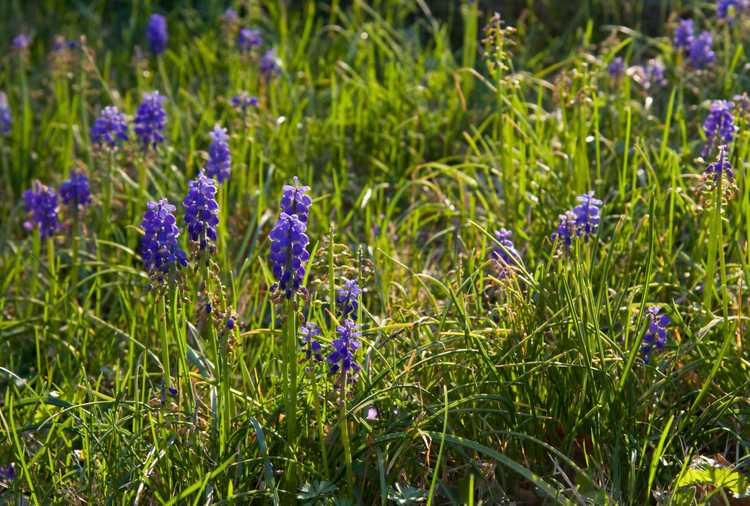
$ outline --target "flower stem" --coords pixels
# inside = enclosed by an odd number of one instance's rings
[[[289,447],[292,453],[292,461],[290,462],[288,486],[292,492],[296,491],[296,463],[294,460],[294,450],[296,445],[297,435],[297,367],[296,360],[297,326],[297,314],[295,305],[293,299],[287,299],[285,303],[285,311],[286,319],[284,336],[285,370],[287,392],[286,393],[287,438]]]

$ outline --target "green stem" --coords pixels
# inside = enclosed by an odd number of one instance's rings
[[[286,398],[287,434],[288,444],[292,454],[292,460],[290,463],[290,468],[288,486],[293,492],[296,491],[296,463],[294,460],[294,450],[296,445],[297,435],[297,366],[296,359],[297,337],[297,314],[295,304],[293,299],[287,299],[285,303],[285,312],[286,320],[284,338],[285,370]]]
[[[166,298],[165,294],[159,294],[160,310],[157,315],[160,321],[159,327],[161,332],[162,365],[164,374],[164,378],[162,388],[162,401],[165,401],[166,397],[166,390],[170,388],[171,386],[169,347],[169,333],[167,329],[167,315]]]
[[[347,387],[348,379],[347,372],[343,372],[343,380],[341,388],[341,407],[339,415],[339,422],[342,440],[342,444],[344,448],[344,453],[348,490],[351,497],[353,497],[354,485],[355,484],[353,471],[352,460],[351,446],[347,420]]]

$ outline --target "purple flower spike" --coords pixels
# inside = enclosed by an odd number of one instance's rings
[[[166,48],[168,39],[167,22],[165,17],[159,14],[152,14],[149,20],[147,30],[147,39],[151,52],[157,56],[163,54]]]
[[[622,57],[615,57],[609,64],[607,68],[609,76],[614,79],[618,79],[624,74],[625,68],[624,61]]]
[[[259,102],[257,97],[248,95],[246,92],[242,92],[232,97],[231,102],[233,107],[243,112],[250,107],[257,107]]]
[[[113,106],[107,106],[102,111],[100,115],[95,121],[90,133],[92,143],[98,145],[106,144],[111,148],[115,148],[123,142],[128,140],[128,126],[126,116]]]
[[[276,49],[272,48],[265,52],[260,61],[260,72],[267,78],[272,77],[281,73],[282,62],[277,55]]]
[[[30,46],[31,42],[31,38],[28,34],[21,33],[13,38],[12,43],[14,49],[21,51],[26,49]]]
[[[717,17],[723,20],[725,20],[732,23],[737,16],[742,14],[747,11],[750,6],[748,0],[717,0]]]
[[[703,124],[704,132],[710,142],[719,141],[723,144],[732,143],[736,129],[732,112],[734,104],[726,100],[714,100],[711,105],[710,111]]]
[[[592,191],[577,197],[576,201],[580,204],[573,209],[575,217],[576,231],[576,235],[583,236],[587,239],[591,235],[596,233],[600,220],[600,208],[602,201],[594,197],[594,192]]]
[[[680,21],[674,33],[673,44],[675,50],[689,50],[693,43],[694,35],[694,24],[692,19],[684,19]]]
[[[217,238],[216,227],[219,221],[218,214],[218,205],[216,201],[216,184],[213,179],[207,177],[203,171],[197,177],[188,183],[188,193],[183,202],[185,210],[185,222],[187,231],[191,240],[198,243],[200,250],[205,250],[210,242],[215,242]]]
[[[58,208],[58,195],[54,190],[40,183],[39,181],[35,181],[31,189],[25,191],[23,195],[27,213],[29,213],[29,219],[24,223],[24,227],[28,230],[38,227],[40,231],[40,235],[42,239],[53,236],[55,232],[59,229]]]
[[[320,336],[322,333],[318,325],[313,322],[306,322],[300,329],[306,360],[314,359],[317,362],[322,361],[321,345],[315,338]]]
[[[646,316],[648,319],[648,327],[643,339],[641,349],[642,356],[645,363],[649,363],[649,356],[653,350],[660,351],[664,349],[667,339],[667,334],[666,327],[671,323],[670,318],[666,315],[660,315],[660,307],[652,306],[646,309]]]
[[[696,69],[701,69],[705,68],[715,61],[716,56],[712,48],[712,34],[704,30],[698,37],[694,39],[689,49],[690,66]]]
[[[257,30],[246,28],[244,28],[239,31],[237,38],[237,46],[240,51],[248,51],[261,45],[263,41],[259,31]]]
[[[208,176],[216,178],[219,183],[222,183],[229,178],[231,170],[231,153],[228,144],[229,138],[226,129],[216,125],[210,135],[212,141],[209,147],[209,159],[205,169]]]
[[[559,220],[557,230],[552,236],[552,240],[559,240],[565,246],[566,252],[571,248],[573,238],[576,236],[576,215],[571,211],[559,215]]]
[[[718,181],[725,174],[730,181],[733,181],[735,176],[731,164],[728,159],[727,148],[726,144],[719,146],[719,153],[716,160],[707,166],[704,172],[705,176],[713,176],[713,180]]]
[[[312,198],[306,194],[310,190],[310,186],[300,186],[298,177],[294,176],[293,185],[284,185],[282,191],[281,208],[283,212],[289,215],[296,215],[303,223],[307,224],[310,207],[312,202]]]
[[[0,92],[0,134],[5,135],[9,134],[11,130],[12,126],[12,115],[10,107],[8,103],[7,97],[4,92]]]
[[[332,342],[333,350],[326,358],[329,368],[329,376],[340,374],[340,382],[345,385],[355,381],[361,367],[357,364],[355,356],[357,350],[361,345],[359,339],[361,335],[356,324],[351,320],[343,320],[341,325],[336,328],[338,337]]]
[[[169,272],[174,267],[187,265],[186,255],[179,246],[178,239],[180,231],[176,224],[176,219],[174,215],[176,208],[165,199],[148,202],[148,207],[140,224],[144,234],[141,244],[141,254],[147,270],[160,276]]]
[[[361,292],[356,279],[344,279],[344,284],[343,288],[338,289],[336,297],[336,303],[342,317],[343,318],[351,318],[356,320],[358,307],[358,298]]]
[[[648,84],[645,88],[658,87],[662,87],[666,85],[667,81],[665,75],[665,69],[663,63],[655,59],[650,59],[645,68],[646,81]]]
[[[300,290],[305,275],[306,264],[310,256],[306,249],[310,239],[306,234],[306,227],[304,222],[300,221],[297,215],[289,215],[282,212],[279,219],[270,233],[271,245],[270,260],[273,273],[278,283],[271,289],[277,289],[282,292],[286,298],[291,298],[293,294]]]
[[[160,143],[164,141],[163,131],[165,127],[166,119],[166,112],[164,108],[165,97],[160,95],[158,91],[145,93],[142,101],[137,109],[134,121],[135,125],[134,129],[144,149],[154,148]]]
[[[70,175],[69,179],[62,183],[60,190],[60,194],[64,204],[74,209],[84,208],[91,203],[91,197],[88,177],[84,174],[79,172],[73,171]]]

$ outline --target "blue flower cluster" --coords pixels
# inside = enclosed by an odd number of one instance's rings
[[[13,463],[6,466],[0,466],[0,480],[8,482],[12,482],[15,478],[15,468]]]
[[[248,28],[242,28],[237,35],[237,46],[240,51],[248,51],[254,48],[261,46],[263,42],[260,31]]]
[[[310,191],[310,186],[300,186],[298,177],[293,178],[293,185],[286,185],[282,188],[281,211],[289,215],[296,215],[302,223],[307,223],[309,212],[312,202],[311,197],[306,193]]]
[[[723,100],[714,100],[711,105],[709,113],[704,122],[703,126],[705,135],[710,142],[719,141],[724,144],[732,142],[736,131],[732,110],[734,105],[731,101]]]
[[[655,350],[660,351],[664,349],[667,338],[667,333],[666,328],[671,322],[670,318],[666,315],[660,315],[660,308],[656,306],[652,306],[646,309],[646,316],[648,319],[648,327],[643,339],[641,348],[641,352],[644,362],[648,364],[650,354]]]
[[[169,272],[174,267],[187,265],[186,255],[179,246],[178,239],[180,231],[176,224],[176,219],[174,215],[176,208],[165,199],[149,202],[141,224],[144,235],[141,244],[141,253],[144,264],[149,271],[160,276]]]
[[[309,258],[309,254],[306,248],[310,241],[306,233],[306,224],[299,219],[297,215],[291,215],[281,212],[280,216],[274,227],[269,234],[271,241],[270,260],[273,273],[278,283],[271,290],[279,289],[286,298],[291,298],[293,294],[300,290],[305,275],[306,264]]]
[[[0,92],[0,134],[5,135],[9,134],[11,130],[12,126],[12,114],[8,102],[6,94],[4,92]]]
[[[714,181],[718,181],[724,174],[730,181],[734,181],[734,173],[731,164],[728,159],[727,149],[727,145],[719,145],[719,153],[716,160],[707,166],[703,174],[707,176],[712,176]]]
[[[667,82],[665,75],[665,69],[663,63],[655,58],[648,61],[644,70],[645,78],[644,86],[648,89],[656,86],[661,87],[665,86]]]
[[[218,205],[215,197],[216,193],[216,183],[203,172],[188,183],[188,193],[183,202],[185,210],[185,222],[187,231],[191,240],[198,243],[200,250],[206,250],[209,241],[215,242],[217,237],[216,226],[219,222],[218,213]]]
[[[233,107],[243,112],[250,107],[257,107],[259,102],[257,96],[251,96],[245,92],[242,92],[232,97],[231,102]]]
[[[60,195],[64,204],[69,206],[74,209],[88,206],[91,202],[91,197],[88,177],[81,172],[73,171],[70,175],[69,179],[63,182],[60,187]]]
[[[676,51],[684,51],[688,56],[690,66],[695,69],[703,69],[715,61],[716,56],[712,48],[713,38],[710,32],[706,31],[701,32],[696,38],[695,34],[694,23],[692,19],[682,19],[675,30],[673,40],[673,46]]]
[[[144,149],[155,146],[164,141],[163,131],[165,127],[166,117],[166,113],[164,106],[165,97],[160,95],[158,91],[145,93],[142,101],[137,109],[134,121],[135,125],[134,129]]]
[[[511,239],[512,235],[511,231],[503,228],[495,232],[495,238],[496,244],[491,253],[490,257],[497,267],[497,273],[500,279],[507,277],[512,272],[513,268],[518,267],[521,263],[521,258],[520,254],[516,249]]]
[[[711,33],[704,31],[697,37],[693,41],[688,51],[691,67],[698,69],[703,69],[715,61],[716,57],[714,52],[712,49],[713,39]]]
[[[126,117],[114,106],[108,106],[104,108],[92,127],[90,133],[92,143],[97,145],[106,144],[111,148],[115,148],[122,142],[128,140],[128,126]]]
[[[617,79],[623,75],[625,70],[625,66],[624,61],[622,57],[615,57],[608,65],[607,69],[609,74],[613,79]]]
[[[149,20],[147,28],[147,38],[149,47],[152,53],[156,55],[161,55],[166,49],[168,37],[167,25],[166,18],[159,14],[152,14]]]
[[[52,48],[53,52],[59,52],[67,50],[71,50],[78,47],[78,42],[72,39],[68,41],[63,35],[59,35],[55,37]]]
[[[572,244],[572,240],[576,237],[583,237],[586,241],[597,232],[600,221],[600,217],[602,201],[594,197],[594,191],[576,197],[578,204],[571,210],[559,216],[559,220],[557,230],[552,236],[553,240],[560,240],[565,246],[567,251]]]
[[[31,38],[28,34],[21,33],[14,37],[12,41],[13,48],[20,51],[26,49],[30,46],[31,42]]]
[[[337,308],[343,318],[351,318],[357,320],[358,301],[361,291],[356,279],[344,279],[344,283],[343,287],[337,290],[336,299]]]
[[[285,185],[282,191],[281,208],[280,216],[269,236],[271,240],[271,248],[270,259],[273,272],[278,284],[272,287],[283,292],[285,297],[289,298],[300,289],[305,275],[306,264],[309,258],[309,254],[306,248],[310,241],[306,233],[308,216],[312,200],[306,193],[310,188],[306,186],[299,186],[298,180],[295,176],[293,185]]]
[[[275,75],[280,74],[282,63],[278,56],[275,48],[271,48],[266,51],[261,58],[259,67],[262,74],[267,78],[273,77]]]
[[[355,380],[360,368],[356,361],[355,356],[356,351],[361,345],[360,341],[361,333],[356,325],[352,320],[346,319],[340,325],[336,327],[337,337],[332,343],[333,351],[327,355],[326,360],[329,367],[329,375],[334,375],[339,374],[344,385],[348,384]]]
[[[229,138],[226,129],[216,125],[210,135],[212,141],[209,147],[209,159],[205,169],[208,176],[216,178],[220,184],[229,178],[231,170],[231,153],[228,144]]]
[[[300,329],[300,333],[302,337],[303,347],[305,354],[306,360],[313,359],[318,362],[322,361],[322,350],[320,342],[316,338],[322,334],[320,327],[313,322],[306,322]]]
[[[38,181],[35,181],[31,189],[26,190],[23,195],[26,210],[29,215],[29,219],[24,223],[24,227],[28,230],[38,227],[42,239],[52,236],[59,229],[58,206],[58,195],[54,190],[42,184]]]
[[[683,50],[688,51],[693,42],[694,34],[694,23],[692,19],[682,19],[679,23],[674,33],[673,44],[675,50]]]
[[[576,218],[577,235],[583,235],[587,240],[590,235],[596,234],[600,220],[600,208],[603,202],[594,197],[594,192],[592,191],[575,198],[579,204],[573,208],[573,213]]]
[[[721,19],[731,22],[739,15],[747,11],[750,6],[748,0],[717,0],[717,16]]]

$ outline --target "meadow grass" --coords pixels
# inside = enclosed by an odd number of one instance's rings
[[[505,504],[651,504],[732,503],[750,492],[750,378],[744,314],[750,263],[750,188],[745,181],[749,119],[738,102],[733,110],[738,129],[728,151],[736,179],[705,177],[703,121],[713,99],[730,99],[747,89],[745,18],[733,24],[717,21],[714,5],[684,2],[582,2],[580,16],[561,26],[565,6],[543,1],[482,41],[492,14],[481,3],[463,2],[451,8],[406,2],[334,2],[249,2],[240,9],[241,25],[261,29],[264,48],[242,54],[220,17],[227,5],[215,1],[163,9],[153,2],[26,5],[13,0],[0,7],[5,40],[23,29],[34,35],[30,48],[5,52],[0,82],[13,112],[12,130],[0,139],[3,183],[0,187],[0,466],[13,464],[14,479],[0,481],[0,502],[11,504]],[[192,259],[176,283],[159,284],[140,259],[141,221],[147,202],[164,198],[175,204],[180,228],[187,185],[206,164],[210,133],[216,123],[229,129],[233,172],[218,188],[219,221],[215,255],[198,256],[183,230],[179,240]],[[311,188],[306,296],[279,299],[269,258],[269,240],[283,188],[296,176]],[[154,89],[166,97],[166,142],[145,153],[133,139],[115,152],[93,146],[88,130],[103,107],[113,104],[132,118],[143,94]],[[343,387],[325,364],[306,359],[299,329],[305,321],[319,324],[324,355],[330,351],[342,319],[334,302],[345,278],[358,280],[359,375]],[[57,188],[75,167],[89,175],[94,203],[79,214],[63,211],[63,227],[50,240],[26,229],[22,194],[36,179]],[[715,64],[693,71],[669,42],[676,17],[690,17],[714,35]],[[559,217],[589,190],[603,201],[600,224],[591,237],[574,239],[568,252],[556,233]],[[670,317],[666,347],[644,361],[641,353],[651,305]],[[167,15],[170,42],[162,56],[149,55],[143,31],[152,11]],[[522,261],[497,271],[495,230],[509,229]],[[634,67],[658,56],[668,69],[665,85],[643,88]],[[271,46],[284,64],[279,75],[261,75],[257,60]],[[74,50],[50,54],[52,34],[85,37]],[[258,97],[258,106],[241,113],[230,98],[242,91]],[[616,80],[605,69],[616,55],[632,70]]]

